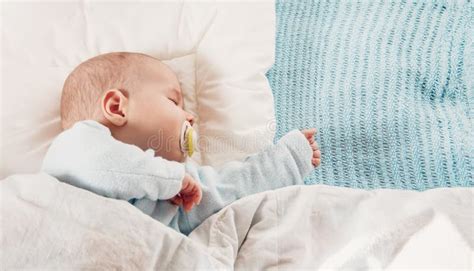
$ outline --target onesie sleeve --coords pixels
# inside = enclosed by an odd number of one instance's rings
[[[215,169],[208,166],[197,167],[190,163],[186,163],[186,169],[192,176],[200,181],[202,185],[203,196],[200,205],[196,206],[189,213],[185,213],[180,210],[180,219],[179,221],[180,231],[187,234],[208,217],[232,202],[245,196],[265,191],[292,185],[304,184],[303,178],[311,172],[314,168],[311,162],[312,154],[312,150],[304,135],[299,130],[293,130],[280,139],[275,145],[269,146],[259,153],[250,156],[241,162],[229,162],[219,169]]]
[[[65,131],[54,140],[43,161],[42,170],[64,182],[83,188],[104,196],[129,201],[143,199],[155,200],[168,199],[179,193],[185,173],[184,164],[178,162],[166,160],[160,157],[155,157],[153,150],[144,151],[136,146],[121,142],[113,138],[108,128],[94,121],[84,121],[77,124],[70,129]]]

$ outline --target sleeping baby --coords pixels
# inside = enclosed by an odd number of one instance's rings
[[[209,166],[201,166],[186,157],[191,156],[197,143],[193,129],[194,117],[183,109],[183,100],[180,85],[175,74],[159,60],[145,54],[121,52],[100,55],[84,62],[74,69],[65,81],[61,99],[61,122],[64,130],[52,143],[43,161],[42,170],[62,181],[107,197],[126,200],[148,215],[182,233],[188,234],[208,217],[232,202],[247,195],[291,185],[303,184],[303,179],[314,167],[319,166],[321,154],[314,139],[315,129],[295,130],[285,135],[274,145],[269,146],[259,153],[249,156],[243,161],[230,162],[217,169]]]

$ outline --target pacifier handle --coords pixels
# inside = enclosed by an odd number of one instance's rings
[[[192,125],[187,121],[186,120],[183,124],[181,131],[180,140],[180,147],[182,152],[190,157],[192,156],[194,152],[197,147],[197,134]]]

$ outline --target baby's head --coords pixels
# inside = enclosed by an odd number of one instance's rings
[[[108,127],[114,138],[125,143],[136,145],[144,150],[151,148],[155,150],[155,155],[170,160],[182,162],[186,156],[181,152],[179,141],[182,125],[186,120],[193,124],[193,115],[183,110],[183,100],[180,85],[175,74],[164,64],[151,56],[138,53],[116,52],[97,56],[82,63],[74,69],[65,81],[61,99],[61,121],[63,129],[68,129],[81,120],[95,120]]]

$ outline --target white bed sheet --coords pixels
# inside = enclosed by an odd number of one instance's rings
[[[1,208],[1,269],[29,268],[36,269],[100,269],[147,270],[152,269],[169,270],[224,269],[253,270],[352,269],[416,269],[473,270],[473,214],[474,188],[440,188],[423,192],[392,190],[380,190],[368,191],[319,185],[289,187],[250,196],[233,203],[207,220],[187,237],[177,233],[143,214],[127,202],[105,198],[60,182],[45,174],[14,175],[0,182]]]

